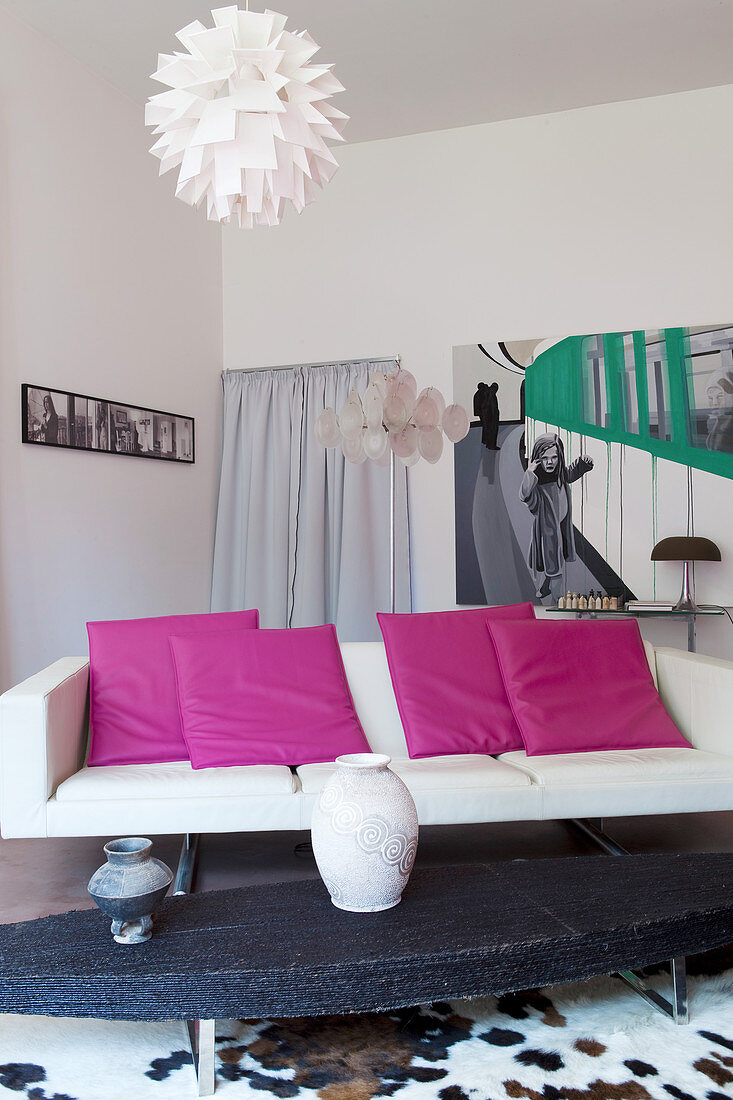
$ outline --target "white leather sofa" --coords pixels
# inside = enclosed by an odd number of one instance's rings
[[[528,758],[523,751],[500,756],[464,755],[409,760],[382,643],[345,643],[341,648],[355,704],[372,749],[392,756],[392,767],[413,792],[422,825],[733,810],[733,663],[672,649],[646,647],[662,698],[691,747],[581,753]],[[334,765],[310,763],[294,771],[282,765],[193,770],[188,763],[87,768],[84,764],[88,734],[88,661],[84,658],[65,658],[5,693],[0,699],[0,831],[5,838],[292,830],[307,829],[316,795]]]

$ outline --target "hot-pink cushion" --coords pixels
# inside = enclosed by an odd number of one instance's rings
[[[188,634],[236,629],[257,629],[259,619],[257,609],[240,612],[170,616],[131,620],[91,622],[87,624],[90,649],[90,749],[87,763],[91,766],[169,762],[189,759],[181,728],[174,672],[168,639],[170,634]]]
[[[183,733],[194,769],[254,764],[280,764],[294,766],[307,763],[332,761],[340,754],[370,752],[352,701],[334,625],[309,628],[273,629],[171,637],[170,645],[174,660]]]
[[[539,619],[533,623],[515,622],[493,622],[488,625],[497,654],[506,689],[528,756],[576,752],[655,747],[690,747],[665,709],[654,684],[638,626],[635,620],[551,622]]]
[[[531,603],[481,609],[405,614],[377,614],[384,639],[390,671],[410,757],[418,758],[449,754],[495,754],[523,747],[506,695],[494,650],[487,633],[487,622],[508,619],[535,619]]]

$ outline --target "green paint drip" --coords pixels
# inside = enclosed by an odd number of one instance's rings
[[[622,443],[619,449],[619,575],[623,584],[624,576],[624,464],[626,460],[626,444]]]
[[[652,454],[651,459],[652,518],[652,540],[653,546],[657,544],[658,501],[657,467],[658,463],[657,457]],[[656,562],[652,562],[653,576],[653,599],[656,599]]]
[[[607,458],[606,481],[605,516],[605,559],[607,563],[609,554],[608,549],[609,513],[611,474],[611,444],[606,442]]]

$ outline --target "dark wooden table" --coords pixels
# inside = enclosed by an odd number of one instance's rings
[[[94,909],[0,927],[0,1011],[113,1019],[197,1021],[202,1095],[213,1090],[214,1020],[223,1018],[278,1017],[385,1010],[418,1003],[502,993],[615,972],[627,972],[733,942],[733,855],[659,855],[589,856],[415,870],[400,906],[379,914],[351,914],[335,908],[320,880],[312,879],[166,899],[158,913],[153,938],[143,945],[120,946],[111,939],[108,918]]]

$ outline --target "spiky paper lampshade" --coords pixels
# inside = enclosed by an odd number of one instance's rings
[[[271,11],[251,12],[232,6],[213,10],[214,27],[206,28],[198,19],[176,33],[186,51],[160,55],[153,78],[170,89],[149,98],[144,121],[160,136],[150,150],[160,161],[160,175],[180,165],[176,196],[193,206],[206,201],[208,219],[226,222],[235,217],[243,227],[279,224],[287,201],[300,213],[334,175],[338,164],[325,141],[342,141],[341,130],[349,117],[326,101],[344,88],[327,65],[309,63],[319,48],[306,31],[294,33],[285,30],[286,17]]]

